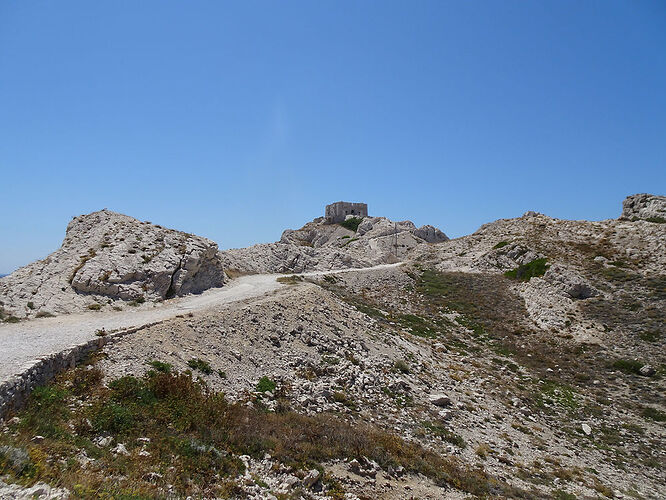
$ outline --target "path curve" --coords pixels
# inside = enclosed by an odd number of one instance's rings
[[[152,307],[144,306],[136,309],[128,308],[122,311],[92,312],[64,315],[52,318],[41,318],[14,324],[0,324],[0,384],[5,381],[30,369],[44,357],[53,355],[80,345],[95,339],[97,330],[104,329],[108,332],[116,330],[134,329],[166,320],[182,314],[263,296],[283,286],[275,278],[285,275],[262,274],[244,276],[231,281],[222,288],[211,289],[201,294],[177,298],[156,304]],[[330,271],[316,271],[299,274],[303,276],[310,276],[367,271],[398,266],[402,263],[394,263],[365,268],[354,268]]]

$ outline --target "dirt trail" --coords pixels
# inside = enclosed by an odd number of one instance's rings
[[[0,383],[22,373],[34,365],[42,357],[55,354],[95,338],[95,333],[102,328],[108,331],[126,329],[163,321],[177,315],[235,303],[241,301],[263,296],[276,290],[282,285],[275,280],[279,275],[245,275],[220,288],[208,290],[202,294],[173,299],[155,305],[110,312],[94,312],[65,315],[53,318],[36,319],[15,324],[0,324]],[[401,263],[395,263],[367,268],[303,273],[303,277],[345,272],[364,271],[397,266]]]

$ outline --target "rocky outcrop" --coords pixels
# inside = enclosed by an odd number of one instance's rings
[[[418,228],[410,221],[395,222],[383,217],[364,217],[354,231],[339,224],[330,224],[323,218],[316,219],[297,230],[285,230],[278,243],[260,244],[247,248],[222,251],[221,256],[225,269],[248,273],[278,273],[365,267],[404,260],[413,249],[424,244],[447,241],[448,237],[441,230],[429,225]]]
[[[636,221],[637,220],[645,220],[651,222],[657,222],[666,223],[666,197],[647,194],[635,194],[626,198],[623,202],[623,209],[620,219]]]
[[[199,293],[209,288],[222,286],[224,279],[224,273],[216,244],[208,239],[169,229],[106,210],[74,218],[67,227],[66,235],[61,248],[44,259],[24,267],[0,280],[0,302],[6,313],[20,318],[49,313],[66,313],[88,308],[97,309],[119,300],[141,302],[158,300],[193,293]]]

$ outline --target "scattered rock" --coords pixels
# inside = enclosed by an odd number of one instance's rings
[[[111,450],[114,454],[119,455],[125,456],[129,456],[130,454],[125,445],[121,443],[119,443],[116,447]]]
[[[444,407],[452,405],[451,399],[447,395],[441,394],[433,394],[429,396],[429,402],[435,406]]]
[[[304,487],[309,488],[313,486],[319,479],[321,474],[318,470],[314,469],[313,469],[303,478],[302,483]]]

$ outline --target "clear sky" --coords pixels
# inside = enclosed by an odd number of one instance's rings
[[[339,200],[368,202],[371,214],[436,225],[452,237],[470,233],[486,222],[536,210],[558,218],[599,219],[618,217],[623,197],[640,191],[666,195],[666,1],[445,1],[117,1],[6,1],[0,4],[0,274],[55,251],[72,216],[105,208],[214,239],[224,249],[277,240],[284,228],[295,228],[323,213],[324,204]]]

